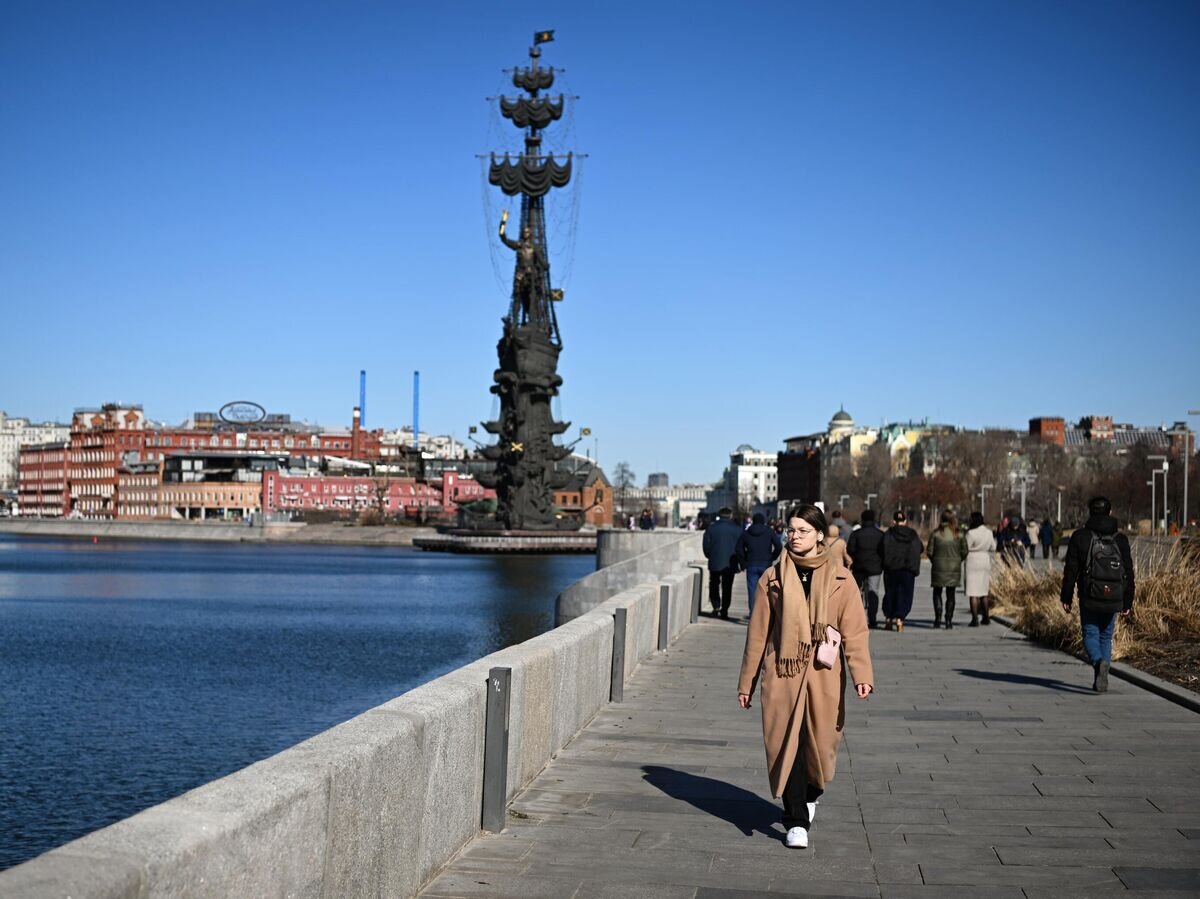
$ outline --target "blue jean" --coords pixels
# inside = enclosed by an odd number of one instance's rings
[[[1112,640],[1117,615],[1113,613],[1094,613],[1081,608],[1081,621],[1084,646],[1089,660],[1094,665],[1101,661],[1111,661]]]
[[[760,579],[770,566],[770,563],[764,564],[759,563],[757,564],[749,564],[746,569],[749,611],[752,616],[755,600],[756,588]]]

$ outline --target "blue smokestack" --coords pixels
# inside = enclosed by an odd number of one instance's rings
[[[419,415],[420,403],[419,399],[420,393],[420,376],[419,371],[414,371],[413,388],[413,429],[414,449],[419,450]]]
[[[366,427],[366,370],[360,370],[360,425],[364,430]]]

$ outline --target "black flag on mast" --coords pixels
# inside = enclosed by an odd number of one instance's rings
[[[554,40],[554,30],[547,31],[540,31],[535,33],[534,38],[534,44],[536,45],[547,42],[550,42]]]

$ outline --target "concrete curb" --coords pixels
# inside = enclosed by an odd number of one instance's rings
[[[1155,676],[1119,662],[1112,662],[1110,673],[1139,687],[1171,701],[1193,712],[1200,713],[1200,694],[1178,686]],[[1016,626],[1012,619],[1005,615],[992,614],[990,618],[1017,633],[1026,636]]]

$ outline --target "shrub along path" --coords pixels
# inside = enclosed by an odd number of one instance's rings
[[[736,681],[745,631],[743,623],[702,618],[670,650],[643,663],[626,687],[625,702],[608,706],[512,804],[505,833],[479,837],[425,889],[426,896],[553,897],[689,897],[717,899],[774,895],[893,897],[1179,897],[1200,895],[1200,716],[1115,678],[1107,695],[1092,694],[1090,668],[1056,651],[1040,648],[999,625],[968,630],[964,613],[950,632],[930,629],[931,606],[927,573],[906,632],[871,634],[878,690],[866,703],[851,696],[838,775],[821,801],[807,851],[783,847],[778,803],[769,799],[757,701],[750,712],[736,708]],[[745,615],[743,579],[733,612]]]

